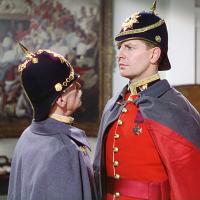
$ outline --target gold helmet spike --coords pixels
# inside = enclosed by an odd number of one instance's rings
[[[157,0],[155,0],[151,9],[150,9],[152,13],[156,14],[155,13],[157,4]]]
[[[18,42],[18,43],[22,50],[25,54],[27,58],[31,59],[36,55],[32,53],[31,53],[22,43]]]
[[[18,66],[18,71],[20,72],[24,71],[22,70],[25,69],[27,64],[31,61],[33,63],[38,63],[38,57],[37,59],[36,54],[33,53],[28,50],[22,43],[18,42],[18,43],[22,50],[25,54],[26,55],[26,59],[23,63]]]

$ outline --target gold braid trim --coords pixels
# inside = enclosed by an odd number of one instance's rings
[[[131,34],[142,33],[156,28],[160,26],[166,22],[162,19],[160,20],[156,23],[145,27],[144,28],[140,28],[132,30],[130,30],[123,32],[119,33],[116,37],[116,38],[120,36],[123,36]]]
[[[63,89],[61,88],[62,86],[62,85],[66,87],[68,86],[68,82],[69,84],[74,78],[74,70],[70,63],[61,55],[50,50],[38,50],[37,54],[42,54],[40,53],[46,52],[52,55],[56,58],[59,58],[61,63],[63,63],[67,64],[70,68],[70,73],[68,78],[66,78],[66,80],[62,83],[63,84],[57,83],[61,85],[58,86],[62,89],[58,89],[58,90],[56,88],[56,91],[61,91]]]
[[[69,116],[65,116],[54,113],[52,114],[50,114],[49,117],[54,119],[60,122],[62,122],[68,124],[72,124],[74,122],[74,118],[73,118]]]
[[[156,80],[160,79],[160,77],[158,73],[155,74],[147,78],[140,80],[134,82],[129,84],[128,88],[131,92],[132,95],[136,95],[137,93],[137,88],[139,88],[141,92],[142,91],[146,89],[147,89],[148,85],[148,83],[152,82]]]
[[[69,77],[67,77],[63,83],[59,83],[55,84],[55,90],[59,92],[60,91],[63,89],[63,86],[67,87],[69,83],[73,80],[74,80],[74,70],[70,63],[61,55],[52,51],[47,49],[41,50],[41,49],[39,50],[35,53],[34,54],[29,52],[28,51],[23,45],[22,48],[23,46],[25,50],[23,50],[28,52],[29,53],[25,53],[29,56],[26,56],[27,58],[23,63],[18,66],[18,71],[21,72],[26,68],[28,63],[30,62],[34,63],[38,63],[38,58],[36,58],[36,56],[44,52],[46,52],[50,54],[54,57],[59,59],[62,64],[64,63],[70,67],[70,72]]]

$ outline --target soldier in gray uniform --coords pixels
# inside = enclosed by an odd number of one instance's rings
[[[39,50],[35,53],[29,52],[21,43],[20,45],[26,54],[26,60],[18,67],[21,74],[21,84],[33,108],[33,120],[29,127],[27,127],[20,137],[16,146],[12,160],[8,196],[8,200],[89,200],[96,199],[96,195],[93,177],[93,173],[89,157],[87,151],[90,148],[84,131],[72,126],[73,120],[71,116],[81,104],[81,94],[80,85],[78,82],[79,75],[75,73],[73,68],[69,62],[62,56],[54,52],[47,50]]]

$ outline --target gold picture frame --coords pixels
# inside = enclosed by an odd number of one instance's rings
[[[99,123],[103,108],[107,100],[111,97],[112,93],[112,80],[113,58],[112,35],[112,0],[96,0],[100,2],[97,7],[99,12],[99,20],[97,24],[98,32],[98,40],[96,44],[96,48],[98,48],[97,67],[98,74],[96,74],[98,82],[91,90],[85,91],[90,97],[85,97],[84,102],[89,105],[93,104],[92,100],[97,96],[97,100],[92,107],[88,109],[86,108],[79,111],[75,116],[75,126],[85,130],[88,136],[97,136]],[[0,63],[0,84],[1,88],[0,93],[0,138],[4,138],[19,137],[25,128],[30,124],[32,117],[16,117],[14,113],[17,105],[11,105],[12,101],[7,101],[7,104],[5,104],[4,100],[5,91],[8,91],[10,85],[6,85],[7,88],[4,87],[5,81],[9,82],[10,78],[11,80],[14,73],[15,76],[16,70],[18,65],[21,60],[16,60],[12,63],[8,61],[7,63],[12,64],[12,69],[9,64],[9,71],[4,65],[6,63]],[[6,7],[12,11],[7,11],[7,13],[2,13],[6,10],[0,10],[0,21],[3,22],[1,30],[4,26],[7,29],[0,33],[0,41],[1,45],[9,45],[10,40],[4,37],[5,36],[10,37],[10,35],[14,36],[13,31],[19,28],[22,24],[24,29],[20,32],[23,36],[23,31],[27,31],[30,26],[33,26],[33,28],[37,28],[33,18],[30,24],[30,7],[23,6],[23,10],[27,13],[13,12],[9,6]],[[19,84],[18,79],[15,84],[15,88],[16,92],[15,94],[10,94],[16,96],[17,92],[19,98]],[[91,3],[94,8],[94,0],[88,0],[87,3]],[[84,68],[80,70],[81,72],[87,69],[84,65]],[[24,0],[16,0],[15,2],[21,2]],[[95,108],[99,111],[94,113],[94,109]],[[27,39],[24,44],[28,43],[29,40]],[[15,44],[12,48],[16,48],[17,44]],[[31,109],[25,113],[30,113]],[[57,5],[56,9],[57,8],[62,5]],[[77,3],[76,1],[81,1],[79,0],[73,0]],[[89,30],[85,30],[82,32],[86,32]],[[79,116],[83,117],[79,120]],[[83,113],[87,110],[86,114]],[[51,2],[50,0],[45,2]],[[2,53],[0,48],[0,54]],[[18,58],[22,59],[20,56]],[[26,35],[28,33],[24,33]],[[22,42],[24,42],[22,38]]]

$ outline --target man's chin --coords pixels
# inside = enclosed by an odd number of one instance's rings
[[[133,78],[128,75],[124,73],[120,73],[120,77],[121,76],[125,78],[130,79]]]

